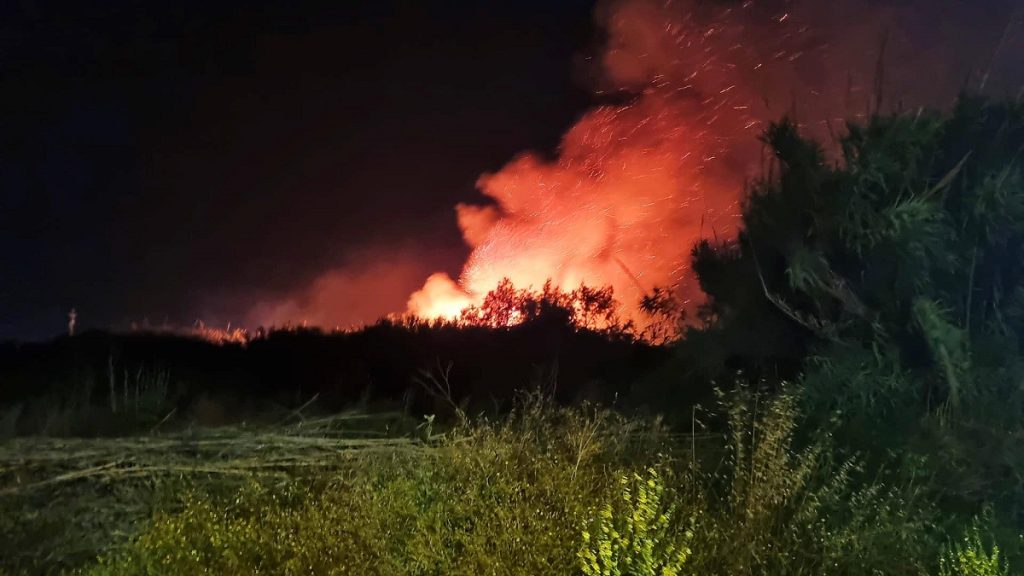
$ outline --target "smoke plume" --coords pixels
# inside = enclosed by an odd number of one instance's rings
[[[459,225],[472,252],[457,279],[434,273],[408,301],[408,311],[424,317],[454,317],[465,306],[476,303],[504,277],[521,287],[539,287],[547,280],[570,291],[581,284],[612,287],[630,317],[642,294],[656,287],[672,287],[688,301],[701,297],[689,274],[689,251],[699,239],[735,233],[745,181],[758,174],[762,152],[757,137],[768,123],[788,114],[816,137],[826,139],[842,129],[844,120],[898,107],[947,106],[963,88],[1005,93],[1020,84],[1019,64],[1014,60],[1024,46],[1019,32],[1020,0],[987,2],[919,0],[888,3],[861,0],[721,2],[626,0],[602,3],[595,14],[604,36],[603,50],[592,61],[598,95],[626,102],[592,108],[564,136],[555,159],[548,161],[534,153],[523,153],[497,172],[479,177],[478,187],[493,203],[456,206]]]
[[[688,267],[691,247],[702,238],[726,238],[735,233],[746,181],[759,175],[766,154],[757,138],[767,124],[786,115],[798,121],[806,132],[826,143],[842,130],[844,122],[878,111],[948,106],[963,88],[999,97],[1016,96],[1022,82],[1024,41],[1020,22],[1024,0],[829,0],[717,0],[613,0],[599,4],[594,17],[603,41],[586,62],[598,105],[582,116],[565,134],[554,158],[526,151],[497,172],[480,175],[477,186],[490,202],[455,206],[458,225],[471,252],[457,277],[423,270],[423,259],[375,251],[343,269],[327,272],[309,288],[281,301],[262,303],[251,315],[251,321],[266,324],[307,321],[328,326],[358,324],[401,309],[426,318],[455,317],[507,277],[518,287],[539,287],[549,280],[561,288],[612,286],[627,318],[642,320],[636,310],[641,296],[656,287],[672,288],[686,302],[702,298]],[[426,276],[426,282],[409,297],[408,290]]]
[[[368,249],[348,255],[346,265],[321,274],[307,286],[284,296],[264,297],[250,310],[244,324],[251,328],[259,326],[274,327],[306,325],[342,330],[358,327],[400,310],[409,293],[430,271],[431,258],[426,257],[421,250],[408,247],[392,247]]]

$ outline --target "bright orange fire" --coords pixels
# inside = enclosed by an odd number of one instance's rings
[[[685,301],[702,297],[688,272],[690,250],[699,239],[734,234],[745,181],[761,172],[764,154],[756,137],[768,123],[788,114],[800,122],[804,131],[826,144],[846,120],[879,109],[884,93],[903,104],[944,106],[953,98],[971,66],[994,61],[984,36],[1001,24],[997,18],[965,28],[915,30],[936,12],[934,1],[909,0],[900,6],[862,0],[705,2],[696,0],[610,0],[600,3],[595,16],[608,41],[597,66],[601,89],[631,96],[629,104],[596,108],[581,118],[563,138],[556,159],[549,162],[527,152],[496,173],[482,175],[477,187],[494,202],[487,206],[457,205],[459,225],[473,250],[458,279],[435,273],[408,301],[408,311],[424,317],[452,317],[468,305],[477,304],[504,277],[520,287],[539,287],[547,280],[566,291],[581,285],[612,287],[628,318],[643,323],[637,311],[641,295],[656,287],[673,288]],[[931,81],[923,86],[921,70],[929,70]],[[940,2],[945,9],[964,13],[950,2]],[[883,45],[892,58],[882,60]]]
[[[433,274],[408,302],[409,311],[424,318],[455,318],[464,307],[476,304],[505,277],[520,287],[540,287],[549,279],[559,288],[570,291],[580,285],[612,287],[628,318],[641,320],[635,311],[642,296],[656,287],[672,287],[688,298],[697,297],[700,291],[687,284],[690,249],[699,238],[732,233],[750,151],[737,144],[740,136],[752,142],[761,122],[752,113],[751,95],[735,83],[737,60],[716,60],[723,40],[708,27],[664,21],[663,11],[655,11],[667,27],[651,30],[653,5],[641,2],[623,5],[609,20],[610,47],[603,63],[605,76],[623,88],[640,89],[628,105],[598,107],[581,118],[562,139],[557,159],[547,162],[532,153],[522,154],[496,173],[482,175],[477,187],[494,202],[490,206],[460,205],[455,208],[464,238],[473,250],[457,281],[442,273]],[[654,62],[654,49],[674,56],[664,62]],[[632,52],[643,49],[648,61]],[[663,49],[651,43],[668,42]],[[689,52],[691,61],[679,60]]]
[[[718,152],[715,138],[685,106],[666,104],[667,95],[652,92],[629,106],[600,108],[589,113],[565,136],[559,158],[549,164],[530,154],[520,156],[499,172],[482,176],[477,183],[483,193],[494,200],[495,206],[457,206],[460,228],[473,251],[457,283],[444,274],[434,274],[409,300],[410,311],[424,317],[454,317],[467,305],[476,304],[505,277],[518,286],[538,288],[549,279],[560,288],[571,290],[581,284],[613,287],[619,300],[635,304],[643,294],[657,286],[679,286],[686,277],[687,255],[694,241],[716,229],[723,234],[734,220],[739,182],[717,172],[710,163]]]

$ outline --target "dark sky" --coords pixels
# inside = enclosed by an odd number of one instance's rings
[[[338,0],[318,2],[86,0],[13,0],[0,4],[0,338],[40,338],[60,332],[73,305],[85,326],[121,325],[141,318],[187,324],[214,308],[214,322],[237,317],[259,299],[286,293],[363,250],[401,243],[432,247],[418,252],[425,268],[456,272],[465,254],[452,208],[457,201],[480,199],[473,185],[480,172],[497,169],[522,149],[553,149],[560,135],[591,102],[578,63],[593,40],[592,2],[581,0],[440,1]]]

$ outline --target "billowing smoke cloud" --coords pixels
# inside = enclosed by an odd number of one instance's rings
[[[306,324],[331,329],[346,329],[357,327],[402,309],[410,291],[430,272],[430,259],[415,249],[390,247],[365,250],[348,256],[346,265],[329,271],[316,278],[309,286],[282,297],[268,297],[257,303],[249,312],[244,324],[250,328]]]
[[[585,114],[565,135],[554,161],[526,152],[495,173],[481,176],[477,187],[494,202],[487,206],[459,205],[456,210],[464,238],[473,250],[458,279],[435,273],[408,301],[408,311],[426,317],[455,316],[461,308],[478,301],[504,277],[518,286],[540,287],[547,279],[564,288],[611,285],[629,312],[644,293],[657,286],[675,288],[686,298],[700,298],[688,273],[688,252],[700,238],[734,233],[745,181],[759,172],[762,153],[756,137],[767,123],[788,113],[821,139],[841,129],[843,121],[878,109],[948,105],[963,87],[1005,94],[1020,86],[1020,0],[910,0],[888,3],[863,0],[710,2],[659,0],[623,0],[601,4],[595,17],[606,34],[605,48],[594,62],[599,92],[614,94],[627,104],[600,106]]]

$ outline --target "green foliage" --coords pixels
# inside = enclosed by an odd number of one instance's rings
[[[628,463],[653,458],[658,444],[656,430],[643,430],[606,412],[591,409],[557,410],[545,402],[533,399],[501,422],[466,424],[437,445],[418,452],[363,458],[342,473],[278,487],[253,483],[228,501],[198,493],[188,496],[180,513],[160,515],[127,549],[104,558],[95,574],[358,574],[363,575],[444,574],[448,575],[574,573],[582,537],[578,528],[591,516],[595,503],[607,500]]]
[[[864,478],[854,460],[837,460],[824,437],[800,447],[796,396],[774,399],[740,394],[723,397],[729,421],[725,459],[711,446],[704,461],[694,460],[693,439],[667,435],[660,428],[591,408],[557,409],[534,396],[503,421],[465,423],[436,444],[415,451],[383,452],[353,458],[347,467],[282,482],[276,478],[253,481],[227,495],[190,490],[179,508],[162,512],[130,544],[104,556],[91,574],[214,574],[517,575],[560,574],[658,576],[673,574],[821,575],[919,574],[940,555],[932,540],[929,512],[911,497]]]
[[[774,399],[741,391],[723,402],[729,417],[729,446],[722,470],[710,479],[693,547],[695,551],[695,574],[920,574],[933,555],[931,512],[911,491],[886,486],[866,477],[860,461],[854,458],[839,459],[826,433],[817,434],[804,444],[796,439],[801,420],[797,396],[787,392]]]
[[[582,532],[583,546],[579,553],[582,570],[586,576],[676,576],[681,575],[692,552],[689,546],[694,534],[691,529],[679,527],[677,505],[673,502],[671,493],[667,493],[664,482],[655,468],[648,468],[644,475],[634,472],[631,476],[624,475],[619,478],[620,494],[601,508],[591,528]]]
[[[765,324],[783,324],[794,342],[875,346],[922,371],[932,367],[945,374],[944,360],[923,355],[920,347],[934,336],[935,325],[926,321],[941,309],[946,332],[952,326],[964,331],[964,344],[975,335],[998,330],[1015,332],[1024,326],[1007,322],[1011,297],[1021,285],[1024,202],[1018,155],[1024,145],[1024,105],[995,105],[964,99],[950,118],[931,113],[873,117],[864,125],[851,124],[841,144],[841,163],[829,163],[819,146],[801,137],[792,123],[783,121],[766,132],[765,141],[775,153],[778,171],[754,184],[744,211],[744,227],[738,242],[698,246],[694,253],[696,270],[710,299],[707,313],[726,324],[719,329],[738,330]]]
[[[743,230],[737,240],[716,245],[705,243],[694,249],[694,266],[709,300],[703,315],[714,322],[689,334],[703,358],[718,359],[718,376],[738,367],[754,378],[803,379],[806,409],[823,425],[836,418],[835,436],[845,448],[867,452],[871,467],[889,466],[887,476],[905,482],[933,478],[926,488],[960,522],[992,503],[1003,523],[1016,523],[1024,512],[1024,487],[1016,471],[1024,460],[1024,395],[1019,384],[1024,375],[1024,187],[1020,164],[1024,147],[1024,103],[995,104],[964,97],[949,115],[926,111],[873,117],[862,124],[850,124],[837,150],[828,153],[800,135],[794,123],[785,120],[769,129],[763,138],[776,157],[771,172],[753,185],[743,212]]]
[[[978,525],[974,524],[971,528],[963,537],[960,542],[954,543],[945,549],[939,561],[939,576],[1009,576],[1009,570],[1005,561],[1001,557],[998,545],[985,546]]]

